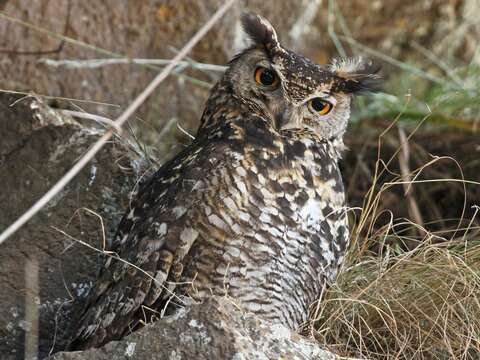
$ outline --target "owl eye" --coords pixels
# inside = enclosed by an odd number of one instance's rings
[[[258,67],[255,71],[254,76],[256,83],[264,86],[271,87],[276,87],[278,83],[278,78],[274,71],[271,70],[264,67]]]
[[[322,99],[317,97],[312,99],[308,101],[308,105],[310,109],[314,112],[318,113],[320,115],[325,115],[329,113],[333,107],[332,104]]]

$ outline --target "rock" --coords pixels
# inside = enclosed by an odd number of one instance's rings
[[[78,240],[101,251],[104,245],[104,230],[106,239],[110,239],[127,204],[129,192],[133,187],[142,163],[142,157],[137,155],[132,147],[117,139],[103,149],[66,188],[20,230],[0,246],[0,359],[5,360],[22,358],[25,329],[29,327],[24,315],[25,289],[25,263],[30,257],[39,261],[39,297],[36,301],[40,316],[39,342],[41,355],[48,354],[53,347],[62,346],[62,324],[68,324],[69,310],[74,299],[80,304],[88,292],[95,277],[101,254],[81,244]],[[76,161],[103,132],[101,128],[92,127],[92,121],[84,125],[53,110],[37,99],[0,95],[0,185],[0,231],[2,231],[44,194]]]
[[[269,323],[253,315],[242,312],[231,299],[224,297],[210,297],[200,304],[193,304],[179,311],[174,315],[159,320],[131,334],[120,341],[111,342],[100,348],[76,352],[62,352],[54,355],[48,360],[91,360],[126,359],[144,360],[165,359],[176,360],[199,359],[211,360],[222,359],[242,360],[253,359],[286,359],[290,360],[301,359],[330,360],[340,359],[336,355],[321,349],[313,342],[293,332],[281,325]]]

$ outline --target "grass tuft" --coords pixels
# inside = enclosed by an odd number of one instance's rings
[[[346,263],[335,284],[325,291],[318,304],[313,304],[316,310],[312,320],[314,337],[325,348],[343,356],[372,359],[479,359],[480,355],[480,226],[477,216],[480,209],[474,205],[470,208],[465,208],[467,198],[459,197],[451,200],[464,204],[460,217],[439,228],[428,222],[420,224],[406,218],[398,218],[398,208],[385,208],[385,198],[395,196],[395,206],[402,202],[409,206],[408,197],[421,186],[440,184],[445,190],[463,187],[464,196],[470,195],[466,187],[479,187],[480,183],[465,178],[460,169],[460,178],[448,177],[432,178],[436,167],[444,166],[443,161],[458,163],[450,157],[435,157],[408,174],[392,171],[393,164],[399,162],[412,149],[414,131],[408,138],[400,136],[397,149],[388,160],[382,160],[381,148],[391,143],[395,121],[378,138],[378,152],[376,161],[365,166],[374,169],[369,190],[364,196],[360,214],[352,231],[352,241]],[[421,199],[413,193],[414,205]],[[425,210],[425,203],[421,203],[420,209]],[[403,188],[403,194],[397,194]]]
[[[480,237],[477,235],[469,238],[435,244],[427,240],[413,250],[399,254],[380,257],[373,255],[366,255],[345,269],[334,286],[326,293],[318,316],[315,320],[316,329],[315,337],[332,351],[344,355],[368,358],[389,359],[397,358],[402,359],[447,359],[451,358],[462,359],[478,358],[480,354],[480,258]]]

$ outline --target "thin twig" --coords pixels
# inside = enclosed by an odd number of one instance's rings
[[[193,36],[176,56],[171,61],[148,85],[115,121],[117,128],[121,128],[123,124],[127,121],[151,94],[155,89],[174,69],[180,60],[185,57],[188,53],[205,35],[210,29],[224,14],[233,4],[236,0],[227,0],[224,3],[198,32]],[[71,169],[46,193],[29,209],[4,231],[0,236],[0,245],[9,237],[19,229],[39,211],[69,183],[83,168],[102,148],[114,134],[114,130],[109,129]]]
[[[0,89],[0,93],[3,93],[17,95],[23,95],[27,97],[37,97],[45,99],[51,99],[68,101],[72,102],[76,102],[92,104],[106,106],[116,107],[120,107],[120,105],[102,102],[87,100],[78,99],[65,97],[49,95],[45,95],[31,92],[26,92],[11,90],[4,89]]]
[[[38,310],[39,300],[39,269],[38,260],[35,258],[27,258],[25,265],[25,286],[26,290],[25,297],[25,318],[27,325],[25,336],[25,351],[24,355],[26,360],[33,360],[38,358],[38,342],[39,320]]]
[[[60,60],[55,60],[46,58],[38,59],[38,62],[51,67],[63,67],[67,69],[92,69],[106,66],[122,64],[150,65],[163,66],[167,65],[172,61],[168,59],[151,59],[129,58],[113,58],[97,59],[75,60],[70,60],[66,59]],[[204,63],[197,62],[190,60],[186,61],[179,61],[176,66],[184,66],[205,71],[209,71],[224,72],[227,68],[226,66]]]
[[[122,131],[118,124],[114,121],[108,118],[94,114],[89,113],[80,111],[67,110],[63,109],[55,109],[58,113],[70,116],[96,121],[101,123],[106,124],[115,129],[118,131]]]
[[[190,139],[194,140],[196,138],[192,135],[186,130],[177,122],[177,127],[183,134],[187,135]]]
[[[398,155],[399,165],[402,176],[402,180],[410,182],[412,173],[411,173],[409,165],[410,155],[410,150],[409,145],[405,131],[401,126],[398,126],[398,130],[401,146],[401,150]],[[410,214],[417,225],[423,226],[424,222],[422,217],[421,212],[412,190],[407,184],[403,184],[404,192],[408,202],[408,209]]]

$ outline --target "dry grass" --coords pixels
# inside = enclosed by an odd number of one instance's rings
[[[383,257],[363,255],[357,264],[347,267],[335,285],[325,295],[319,316],[316,320],[316,338],[331,350],[343,355],[390,359],[399,358],[409,359],[416,358],[424,359],[477,358],[480,354],[480,304],[478,298],[480,294],[480,237],[468,239],[460,239],[439,244],[433,244],[427,241],[415,249],[396,256]]]
[[[375,172],[370,190],[365,197],[363,209],[352,232],[352,244],[346,265],[338,279],[323,295],[315,318],[313,336],[326,348],[340,355],[372,359],[480,359],[480,227],[475,219],[479,208],[475,207],[471,219],[464,219],[463,215],[468,209],[464,209],[454,228],[447,228],[434,232],[428,230],[428,224],[419,224],[403,219],[395,220],[395,209],[379,209],[378,205],[383,195],[396,187],[405,188],[406,198],[416,182],[444,182],[443,187],[453,183],[480,187],[480,183],[466,179],[420,179],[425,169],[445,159],[433,157],[432,161],[408,174],[402,173],[386,180],[384,176],[391,162],[405,162],[405,154],[409,145],[402,135],[401,145],[389,161],[382,161],[379,149]],[[378,148],[381,149],[382,136],[392,128],[393,124],[380,136]],[[378,222],[382,216],[388,220],[379,226]],[[465,198],[459,198],[458,202],[463,203]]]
[[[352,244],[347,259],[347,263],[337,282],[324,293],[313,321],[314,327],[313,335],[324,347],[340,355],[373,359],[480,359],[480,247],[479,222],[476,218],[479,208],[469,208],[478,204],[480,184],[474,168],[478,168],[478,162],[474,158],[478,139],[466,135],[478,132],[480,68],[474,58],[465,64],[450,56],[442,62],[430,51],[416,47],[427,59],[426,68],[438,67],[449,76],[434,77],[409,63],[404,63],[354,42],[344,30],[344,41],[404,71],[390,75],[386,85],[387,93],[378,95],[366,104],[361,103],[355,115],[356,119],[395,119],[380,136],[377,144],[368,148],[378,148],[377,158],[370,162],[368,151],[358,156],[356,168],[361,169],[351,174],[349,187],[350,205],[363,208],[352,231]],[[427,134],[435,133],[442,138],[444,144],[451,142],[458,145],[459,163],[451,156],[431,157],[432,141],[423,148],[420,142],[411,141],[405,134],[403,128],[419,127],[426,121]],[[464,143],[451,140],[452,131],[465,131]],[[366,186],[362,188],[362,172],[367,174]],[[446,145],[441,153],[451,155]],[[382,150],[390,155],[383,161]],[[457,33],[455,37],[463,39],[464,34]],[[407,105],[401,94],[407,94]],[[466,171],[470,175],[465,178],[462,168]]]

